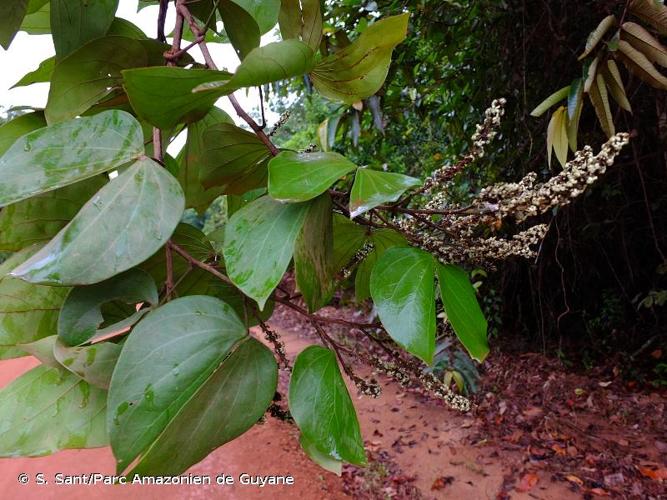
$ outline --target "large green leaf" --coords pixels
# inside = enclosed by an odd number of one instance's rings
[[[68,120],[81,114],[107,96],[122,89],[121,69],[148,66],[148,55],[141,41],[135,39],[116,36],[111,36],[91,41],[58,62],[53,72],[47,105],[45,110],[47,121],[51,124]]]
[[[207,189],[202,184],[200,179],[204,172],[204,134],[212,126],[220,124],[228,124],[233,125],[233,121],[228,114],[218,108],[213,107],[205,117],[188,125],[187,138],[186,143],[177,158],[179,168],[177,177],[185,194],[186,208],[195,208],[201,215],[206,210],[212,201],[224,192],[224,186],[214,186]]]
[[[296,239],[304,223],[310,204],[283,204],[264,196],[243,207],[231,217],[225,228],[223,253],[228,274],[231,280],[248,296],[257,301],[262,310],[266,301],[280,281],[292,257]]]
[[[50,22],[56,54],[59,59],[66,56],[89,41],[103,36],[107,33],[114,19],[119,0],[96,0],[92,1],[72,0],[50,0]]]
[[[367,168],[359,168],[356,173],[350,196],[350,217],[353,218],[366,212],[384,203],[389,202],[396,201],[408,188],[420,185],[421,180],[401,174],[378,171]]]
[[[109,391],[107,420],[112,448],[117,461],[118,472],[125,470],[135,458],[145,453],[177,416],[220,365],[235,345],[248,336],[245,327],[228,305],[213,297],[190,296],[174,300],[148,314],[136,327],[125,343],[113,374]]]
[[[193,93],[192,90],[203,83],[228,79],[231,75],[225,72],[200,69],[186,69],[175,67],[151,67],[149,68],[128,69],[121,72],[124,80],[124,87],[133,108],[139,117],[156,127],[167,130],[174,128],[179,122],[190,122],[198,120],[205,116],[219,97],[219,93],[214,91],[205,91]]]
[[[0,4],[0,45],[6,49],[8,49],[15,35],[18,31],[27,12],[28,4],[28,0],[3,0]]]
[[[366,228],[349,220],[347,217],[336,213],[333,217],[333,247],[334,271],[337,272],[347,265],[360,249],[366,240],[367,236]]]
[[[56,341],[53,347],[53,353],[57,361],[69,371],[93,386],[108,390],[114,368],[121,352],[121,345],[109,342],[102,342],[87,346],[73,347],[66,346],[59,341]]]
[[[352,44],[325,58],[316,65],[311,74],[312,81],[316,89],[327,98],[350,104],[371,96],[380,89],[387,75],[394,47],[403,41],[406,36],[409,14],[405,13],[397,16],[388,17],[376,22],[365,29],[361,35]]]
[[[320,0],[282,0],[279,16],[279,21],[281,33],[283,39],[299,38],[310,47],[313,51],[317,51],[319,47],[323,28],[322,22],[321,5]]]
[[[91,386],[74,375],[62,369],[38,366],[18,378],[0,391],[0,456],[5,457],[46,455],[65,449],[91,448],[104,446],[108,443],[104,415],[106,396],[105,391]]]
[[[57,325],[58,315],[69,289],[60,287],[51,287],[31,284],[12,277],[8,275],[9,271],[28,258],[38,250],[40,246],[33,246],[14,254],[0,266],[0,359],[19,357],[25,355],[22,349],[15,346],[22,344],[26,344],[57,333]]]
[[[324,192],[336,181],[356,168],[356,165],[340,154],[331,152],[327,153],[297,153],[289,151],[283,151],[269,162],[269,176],[268,187],[270,196],[277,200],[293,202],[307,201],[316,197]]]
[[[438,264],[437,269],[440,291],[448,320],[459,339],[472,357],[481,363],[489,353],[489,348],[487,340],[487,323],[477,301],[475,290],[472,286],[466,272],[455,265],[442,265]]]
[[[154,281],[148,273],[139,269],[131,269],[104,281],[93,285],[74,288],[69,294],[60,312],[58,323],[58,334],[61,341],[68,346],[76,346],[82,344],[92,338],[104,320],[101,308],[103,304],[117,300],[133,305],[142,302],[147,302],[152,305],[158,305],[158,292]]]
[[[307,215],[299,237],[296,242],[294,253],[294,263],[297,287],[302,294],[310,312],[320,309],[329,301],[333,293],[334,262],[333,243],[333,225],[331,197],[326,193],[313,200]]]
[[[258,26],[261,34],[267,33],[277,24],[280,7],[280,0],[232,0],[239,5],[254,18]]]
[[[311,69],[313,64],[313,51],[305,44],[296,40],[284,40],[253,49],[245,58],[239,66],[231,79],[227,80],[204,83],[194,90],[197,92],[210,92],[214,91],[221,95],[229,94],[240,88],[258,86],[303,75]]]
[[[108,181],[105,175],[99,175],[92,178],[9,205],[0,211],[0,251],[17,251],[34,243],[47,241],[57,234],[76,214],[83,205],[87,201]]]
[[[120,166],[140,156],[143,152],[143,138],[140,124],[129,114],[122,111],[114,110],[100,113],[91,117],[82,118],[33,131],[18,139],[0,158],[0,207],[88,178]]]
[[[49,0],[36,2],[31,0],[29,5],[28,12],[21,25],[20,30],[32,34],[51,34],[50,19],[50,4]],[[36,9],[32,8],[34,2]]]
[[[37,111],[18,116],[9,122],[0,125],[0,155],[5,153],[17,139],[26,134],[40,128],[46,126],[46,122],[44,118],[44,113]]]
[[[52,240],[34,256],[13,271],[13,275],[30,282],[72,285],[92,284],[105,280],[144,261],[159,249],[169,238],[180,219],[184,209],[183,193],[177,180],[162,167],[147,157],[138,161],[106,185],[86,204],[72,221]]]
[[[318,346],[310,346],[301,352],[295,360],[289,388],[289,409],[306,441],[324,455],[332,459],[344,461],[359,465],[366,464],[366,458],[356,413],[343,379],[338,367],[335,354],[328,349]]]
[[[219,0],[218,6],[220,15],[224,25],[226,33],[240,60],[243,60],[249,52],[260,45],[261,37],[260,29],[256,21],[250,13],[233,0]]]
[[[355,277],[355,297],[358,303],[370,297],[370,284],[371,274],[378,259],[384,252],[390,248],[398,246],[400,247],[409,246],[406,238],[399,232],[389,229],[379,229],[371,232],[369,240],[373,248],[361,262],[357,269]]]
[[[242,194],[248,191],[265,185],[267,174],[266,163],[269,157],[270,153],[265,144],[260,141],[255,134],[244,130],[232,124],[223,123],[209,127],[204,131],[201,146],[201,161],[199,173],[202,185],[206,188],[221,186],[225,194]]]
[[[436,329],[435,312],[434,277],[435,272],[433,257],[424,251],[410,247],[389,249],[379,258],[372,271],[370,283],[370,292],[382,324],[393,339],[406,350],[430,364],[435,350],[435,333]]]
[[[216,448],[244,433],[260,419],[270,404],[276,389],[278,372],[276,362],[271,351],[255,339],[250,338],[241,342],[202,384],[181,410],[169,423],[154,444],[150,447],[132,472],[150,476],[165,474],[173,475],[182,473],[192,465],[200,461]]]

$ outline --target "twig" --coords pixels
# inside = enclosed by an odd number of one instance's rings
[[[191,255],[186,251],[172,241],[170,241],[166,244],[171,247],[174,251],[180,255],[190,263],[195,266],[200,268],[210,273],[215,276],[222,281],[233,286],[235,286],[233,282],[226,276],[219,271],[214,267],[203,262],[197,259]]]

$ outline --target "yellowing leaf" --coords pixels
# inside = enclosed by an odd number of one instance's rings
[[[387,75],[394,47],[403,41],[406,37],[409,14],[405,13],[397,16],[388,17],[377,22],[368,27],[354,42],[335,53],[325,58],[316,65],[311,74],[312,81],[317,90],[327,98],[351,104],[372,95],[380,89]]]
[[[610,93],[619,105],[622,108],[630,112],[632,111],[631,106],[627,98],[619,70],[614,60],[607,60],[607,65],[601,70]]]
[[[590,90],[595,80],[596,72],[597,74],[597,69],[599,62],[599,56],[597,56],[591,63],[588,68],[587,77],[584,84],[584,92],[588,93]]]
[[[653,26],[663,35],[667,35],[667,8],[662,3],[655,0],[631,0],[629,4],[629,10],[635,15]]]
[[[550,166],[551,160],[551,151],[554,151],[559,162],[563,165],[566,163],[567,159],[568,144],[567,129],[567,112],[565,107],[561,106],[554,112],[548,125],[547,138],[548,162]]]
[[[584,58],[592,52],[610,28],[611,29],[617,22],[615,15],[609,15],[602,20],[596,28],[595,30],[590,33],[586,43],[585,50],[579,57],[578,61]]]
[[[607,136],[610,137],[615,134],[615,130],[613,120],[611,114],[605,80],[602,74],[598,74],[595,84],[591,88],[589,95],[599,121],[602,128]]]
[[[643,53],[638,51],[627,42],[621,39],[619,42],[618,52],[627,68],[641,79],[653,87],[658,89],[667,90],[667,78],[661,74]]]
[[[667,67],[667,47],[664,46],[645,29],[641,26],[632,22],[625,22],[622,27],[621,37],[632,45],[636,49],[640,51],[651,61],[659,64],[664,67]]]

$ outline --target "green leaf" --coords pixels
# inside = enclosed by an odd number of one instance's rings
[[[36,285],[19,280],[8,275],[9,271],[32,255],[39,249],[38,245],[20,251],[14,254],[0,266],[0,359],[5,359],[23,356],[24,352],[21,348],[15,347],[19,344],[26,344],[57,333],[57,325],[58,315],[69,289]]]
[[[178,181],[162,167],[148,158],[138,161],[102,188],[64,229],[39,252],[12,272],[14,276],[30,282],[72,285],[84,285],[103,281],[144,261],[159,249],[169,238],[180,219],[184,209],[184,197]]]
[[[42,111],[35,111],[17,117],[10,121],[5,123],[0,126],[0,155],[4,154],[21,136],[47,125]]]
[[[46,242],[58,233],[77,213],[80,209],[107,181],[106,176],[99,175],[92,178],[9,205],[0,212],[0,251],[16,251],[38,242]]]
[[[109,342],[103,342],[87,346],[73,347],[69,347],[57,340],[53,347],[53,353],[57,361],[69,371],[91,385],[105,390],[109,388],[110,383],[113,371],[121,352],[121,345]]]
[[[140,40],[143,40],[147,38],[146,34],[137,26],[131,22],[123,18],[115,17],[106,35],[109,36],[118,36]]]
[[[289,387],[289,405],[290,411],[305,441],[331,460],[345,461],[357,465],[366,465],[366,457],[356,412],[338,367],[335,354],[328,349],[318,346],[310,346],[302,351],[295,360]]]
[[[327,304],[333,294],[333,284],[334,271],[332,202],[330,196],[326,193],[313,200],[295,247],[294,254],[295,271],[297,288],[302,294],[309,311],[314,312]]]
[[[61,341],[67,346],[76,346],[84,343],[93,337],[104,320],[101,308],[103,304],[117,300],[132,305],[142,302],[147,302],[152,305],[158,305],[158,292],[154,281],[148,273],[139,269],[131,269],[104,281],[93,285],[74,288],[69,294],[60,312],[58,324],[58,334]]]
[[[433,257],[428,253],[411,247],[389,249],[379,258],[372,271],[370,283],[370,293],[382,323],[391,337],[402,347],[431,365],[435,348],[435,333],[436,329],[435,312],[434,277],[435,273]]]
[[[121,72],[124,80],[124,87],[133,108],[139,117],[156,127],[167,130],[173,128],[181,122],[189,123],[203,118],[210,110],[219,96],[218,92],[208,91],[193,93],[192,90],[203,83],[228,79],[231,75],[225,72],[199,69],[186,69],[175,67],[152,67],[148,68],[128,69]]]
[[[233,121],[226,112],[214,106],[205,117],[188,125],[186,144],[178,155],[177,160],[179,167],[177,177],[184,191],[186,202],[186,208],[195,208],[199,214],[203,214],[210,204],[224,192],[224,186],[214,186],[208,189],[204,187],[200,179],[205,165],[203,157],[204,149],[204,133],[213,126],[219,124],[228,124],[233,125]]]
[[[4,49],[8,49],[14,37],[18,31],[27,12],[28,4],[28,0],[4,0],[0,4],[0,44]]]
[[[256,22],[262,35],[268,32],[277,24],[280,7],[280,0],[233,0],[236,4],[240,5],[243,9],[251,15]]]
[[[6,457],[47,455],[64,449],[101,447],[108,443],[104,416],[106,397],[105,391],[91,386],[74,375],[61,369],[38,366],[18,378],[0,391],[0,456]]]
[[[374,94],[381,88],[387,75],[394,47],[404,40],[407,32],[409,14],[405,13],[397,16],[388,17],[376,22],[368,27],[352,44],[325,58],[316,65],[311,74],[312,81],[316,89],[327,98],[351,104]]]
[[[80,118],[31,132],[17,140],[0,158],[0,207],[28,198],[41,193],[53,190],[116,168],[140,156],[143,152],[143,138],[140,125],[131,115],[122,111],[114,110],[100,113],[91,117]]]
[[[567,121],[567,137],[570,148],[573,152],[577,152],[577,137],[580,119],[583,107],[583,80],[580,78],[576,78],[572,83],[570,92],[568,96]]]
[[[408,188],[420,185],[421,180],[401,174],[378,171],[367,168],[359,168],[356,173],[350,196],[350,217],[354,218],[384,203],[396,201]]]
[[[233,0],[219,0],[218,4],[220,15],[224,25],[226,33],[240,60],[243,60],[248,54],[252,50],[260,45],[261,35],[260,29],[256,21],[250,13]]]
[[[256,48],[249,52],[232,77],[228,79],[203,84],[193,90],[197,92],[217,92],[219,96],[229,94],[240,88],[258,86],[303,75],[311,69],[313,64],[313,51],[305,44],[296,40],[287,40],[272,43]]]
[[[311,48],[315,53],[318,49],[322,35],[322,17],[320,0],[284,0],[281,3],[281,8],[279,16],[279,22],[281,33],[283,39],[299,38]]]
[[[333,247],[334,271],[337,272],[347,265],[360,249],[366,240],[367,234],[366,229],[362,226],[351,221],[346,217],[340,214],[335,213],[333,217]]]
[[[205,188],[220,186],[225,194],[242,194],[253,189],[265,186],[267,174],[266,165],[270,153],[265,144],[253,133],[244,130],[232,124],[223,123],[208,127],[203,133],[203,139],[201,145],[201,162],[199,166],[200,181]]]
[[[260,419],[270,404],[276,390],[278,369],[272,352],[258,341],[250,338],[240,343],[231,353],[201,385],[149,449],[132,472],[145,476],[180,474],[204,458],[214,449],[244,433]],[[176,455],[173,450],[179,450]]]
[[[548,109],[562,100],[568,98],[570,91],[570,86],[567,86],[560,89],[552,94],[539,104],[536,108],[531,111],[530,115],[534,117],[538,117],[544,114]]]
[[[372,271],[379,257],[388,249],[397,246],[408,246],[408,242],[402,234],[390,229],[381,229],[372,231],[370,239],[373,249],[361,262],[356,272],[355,281],[355,297],[358,303],[370,297],[370,283]]]
[[[26,74],[10,88],[14,88],[31,85],[35,83],[46,82],[50,82],[55,66],[55,55],[41,62],[37,69]]]
[[[282,204],[265,195],[243,207],[231,217],[225,228],[223,253],[228,275],[237,287],[259,304],[260,309],[264,308],[266,301],[280,281],[292,257],[296,239],[304,223],[310,204]]]
[[[112,36],[91,41],[58,62],[54,68],[45,114],[49,124],[57,123],[71,119],[81,114],[110,95],[122,90],[121,70],[136,67],[147,66],[149,62],[147,53],[142,42],[136,39]]]
[[[93,1],[71,0],[51,0],[50,22],[57,59],[65,57],[89,41],[103,36],[107,33],[114,19],[118,6],[118,0],[97,0]]]
[[[36,5],[39,4],[38,8],[35,10],[32,9],[33,0],[31,0],[28,10],[28,14],[24,18],[20,28],[21,31],[24,31],[30,34],[51,34],[50,17],[50,4],[48,0],[45,2],[37,2]]]
[[[268,188],[270,196],[277,200],[283,201],[296,202],[306,201],[314,198],[326,191],[331,185],[346,174],[354,170],[356,165],[340,154],[331,152],[327,153],[297,153],[289,151],[285,151],[270,160],[268,168],[269,173]]]
[[[125,342],[112,376],[108,399],[107,421],[112,449],[116,458],[118,472],[125,470],[135,458],[145,453],[165,429],[174,421],[179,411],[183,409],[239,341],[247,337],[246,329],[228,305],[212,297],[190,296],[174,300],[148,314],[135,328]]]
[[[457,266],[438,264],[437,270],[441,296],[448,320],[459,339],[473,359],[483,362],[489,352],[487,337],[487,322],[478,303],[475,290],[470,281],[466,272]]]

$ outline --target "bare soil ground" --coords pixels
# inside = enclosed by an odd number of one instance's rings
[[[524,498],[562,499],[607,496],[619,498],[667,498],[667,397],[662,393],[631,389],[604,370],[584,375],[568,372],[557,362],[538,355],[509,356],[498,352],[487,361],[475,410],[467,414],[455,413],[419,390],[405,389],[386,377],[377,376],[383,390],[381,398],[356,397],[354,387],[350,386],[371,461],[368,468],[345,467],[342,477],[324,471],[309,461],[298,446],[298,431],[289,423],[270,417],[240,438],[224,446],[188,471],[195,474],[235,476],[237,485],[123,486],[58,486],[52,483],[56,474],[114,473],[114,461],[109,449],[65,451],[48,457],[0,459],[0,498],[43,499],[134,498],[149,499],[214,498],[237,499],[273,498],[328,499],[357,498],[447,498],[451,499]],[[284,337],[291,360],[304,347],[316,341],[312,331],[289,312],[278,310],[271,325]],[[237,484],[240,473],[263,475],[293,475],[294,486],[248,486]],[[30,357],[0,363],[0,387],[36,364]],[[32,481],[26,485],[18,484],[18,474],[27,473]],[[36,485],[34,477],[41,472],[50,484]],[[370,368],[356,367],[358,375],[371,376]],[[285,391],[288,376],[281,373],[281,389]]]

